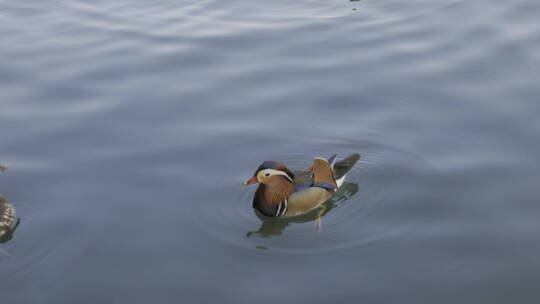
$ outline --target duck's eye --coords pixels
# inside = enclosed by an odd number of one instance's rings
[[[266,178],[267,177],[270,176],[270,173],[265,173]]]

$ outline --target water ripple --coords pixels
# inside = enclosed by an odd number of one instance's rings
[[[399,235],[399,231],[393,230],[365,232],[356,231],[363,222],[376,217],[379,209],[384,207],[386,198],[393,193],[396,180],[391,177],[406,176],[410,169],[402,165],[406,164],[415,170],[426,167],[426,163],[412,153],[372,142],[356,143],[362,153],[361,161],[349,172],[346,183],[325,205],[327,209],[322,218],[322,231],[316,232],[315,225],[316,211],[303,216],[287,219],[274,219],[258,215],[251,207],[251,200],[256,188],[243,188],[239,179],[237,184],[222,184],[216,187],[213,196],[218,197],[227,193],[236,193],[236,199],[229,202],[219,202],[197,205],[197,212],[202,217],[196,221],[199,228],[216,239],[248,249],[262,249],[291,254],[312,254],[326,252],[367,245],[385,238]],[[307,166],[313,155],[330,155],[329,151],[314,149],[311,154],[284,153],[275,157],[295,169]],[[342,157],[356,151],[339,150]]]

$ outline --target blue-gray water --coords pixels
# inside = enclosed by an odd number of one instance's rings
[[[22,222],[9,242],[0,244],[0,275],[0,303],[500,303],[538,303],[540,296],[540,17],[539,1],[386,0],[214,1],[132,1],[0,0],[0,163],[10,167],[0,178],[0,192],[15,205]],[[241,185],[263,159],[280,159],[296,169],[309,164],[313,156],[345,155],[359,151],[363,155],[344,188],[328,205],[321,233],[315,230],[312,216],[286,222],[261,219],[250,208],[254,190]]]

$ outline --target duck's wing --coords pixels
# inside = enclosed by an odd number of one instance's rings
[[[298,171],[294,171],[294,183],[298,189],[304,189],[308,187],[313,186],[314,181],[314,177],[313,170],[314,166],[312,165],[310,166]],[[327,161],[332,169],[335,163],[337,154],[335,154],[330,157],[329,157]]]
[[[313,185],[316,186],[321,187],[333,192],[337,189],[337,185],[334,176],[332,168],[328,160],[321,158],[315,158],[313,165],[313,181],[314,181]]]
[[[324,202],[329,199],[337,188],[333,175],[332,169],[327,159],[319,158],[315,158],[313,163],[312,170],[310,173],[310,178],[305,178],[304,183],[304,188],[296,187],[296,192],[292,193],[288,198],[288,209],[285,215],[288,216],[293,216],[306,213],[317,208]],[[309,185],[305,184],[312,183]]]
[[[336,155],[331,156],[328,160],[320,158],[315,158],[313,165],[303,170],[294,172],[295,176],[294,181],[297,190],[288,197],[288,207],[285,216],[294,216],[307,213],[317,208],[331,197],[333,193],[343,181],[346,174],[356,163],[360,159],[360,155],[355,153],[340,161],[336,161]]]
[[[293,182],[297,191],[304,189],[313,185],[313,175],[312,168],[308,171],[304,169],[304,170],[294,172],[294,177]]]
[[[318,185],[330,185],[330,188],[337,186],[338,189],[343,183],[346,175],[358,161],[360,158],[360,154],[354,153],[339,161],[336,161],[337,153],[328,158],[326,166],[324,159],[314,160],[314,165],[308,167],[294,172],[294,183],[297,191],[305,190],[309,187],[313,186],[318,182],[325,183]],[[314,169],[315,166],[317,166],[316,171],[318,171],[318,178],[315,178]],[[327,169],[328,164],[330,166],[331,172]],[[319,165],[316,165],[318,161]]]

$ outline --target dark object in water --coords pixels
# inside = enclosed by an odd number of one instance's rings
[[[4,237],[5,235],[9,235],[16,227],[12,229],[15,217],[15,210],[11,204],[0,194],[0,242]]]

